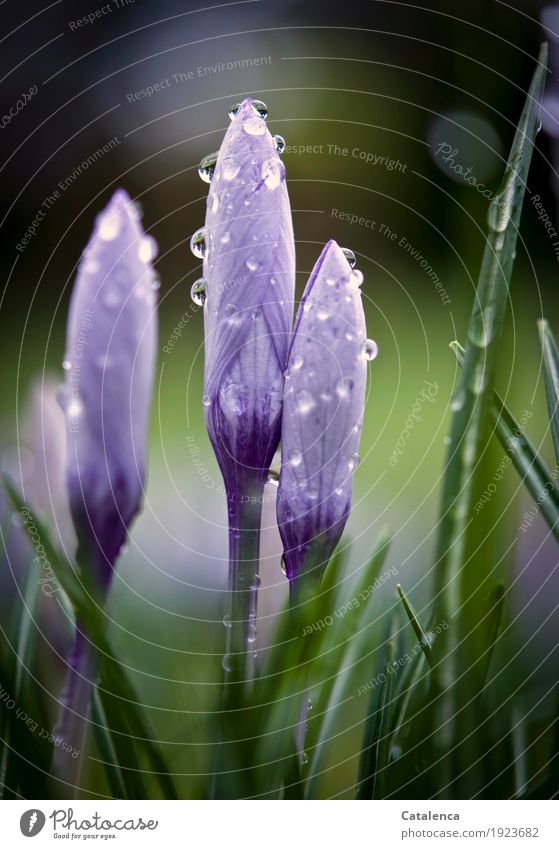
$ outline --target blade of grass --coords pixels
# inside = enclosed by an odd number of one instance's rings
[[[85,576],[78,576],[78,572],[73,565],[61,557],[51,539],[47,529],[21,498],[10,479],[4,474],[4,486],[14,509],[18,514],[28,517],[23,526],[34,525],[39,535],[54,574],[75,613],[76,619],[82,622],[91,643],[95,645],[101,657],[101,676],[111,694],[121,700],[126,710],[126,722],[144,750],[164,793],[166,798],[176,798],[176,791],[161,754],[153,742],[149,724],[139,708],[140,702],[124,668],[118,661],[104,632],[104,622],[102,606],[91,587],[87,585]]]
[[[94,725],[94,734],[96,745],[103,763],[104,769],[113,798],[128,799],[145,798],[146,794],[141,777],[141,773],[138,773],[139,781],[136,780],[135,772],[128,773],[125,780],[119,761],[103,705],[97,688],[95,688],[92,701],[92,718]],[[131,745],[129,753],[135,758],[134,750]]]
[[[406,613],[425,657],[430,668],[433,666],[433,655],[431,641],[427,634],[423,630],[416,612],[399,582],[397,585],[397,591]]]
[[[559,461],[559,352],[547,321],[541,318],[538,322],[538,328],[542,349],[545,385],[551,431],[557,464]]]
[[[376,695],[372,693],[368,716],[365,726],[362,749],[359,766],[356,799],[361,800],[377,798],[383,798],[385,794],[387,768],[389,760],[391,715],[392,703],[392,690],[394,655],[394,641],[389,640],[386,646],[385,679],[382,683],[377,702]]]
[[[552,474],[519,424],[497,392],[493,391],[493,403],[490,411],[498,439],[506,451],[530,493],[538,505],[545,520],[555,537],[559,542],[559,493],[554,483]],[[462,366],[464,350],[456,340],[449,344],[461,366]]]
[[[441,508],[441,523],[436,558],[436,591],[439,605],[443,607],[443,617],[450,619],[460,607],[459,576],[463,562],[466,530],[471,515],[474,474],[485,444],[486,430],[508,296],[526,182],[539,124],[539,112],[546,74],[547,47],[544,43],[541,48],[536,68],[512,146],[501,187],[490,204],[488,215],[489,230],[482,262],[474,305],[468,328],[464,363],[457,392],[452,403],[453,413]]]

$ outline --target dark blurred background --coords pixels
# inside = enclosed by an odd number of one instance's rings
[[[204,428],[200,402],[203,367],[202,315],[190,302],[189,291],[201,268],[188,249],[189,236],[204,221],[206,188],[196,173],[201,156],[218,148],[228,123],[228,107],[248,94],[267,102],[270,128],[286,138],[285,160],[295,228],[299,295],[323,243],[331,237],[354,250],[366,279],[363,288],[369,331],[381,350],[370,368],[369,393],[353,512],[345,540],[354,540],[348,571],[356,573],[385,523],[396,531],[390,562],[423,616],[429,604],[440,485],[456,366],[447,343],[464,337],[483,249],[488,196],[496,191],[542,39],[541,3],[372,1],[367,3],[242,0],[205,6],[188,2],[133,0],[40,3],[9,0],[0,5],[1,115],[35,86],[37,90],[19,113],[0,128],[2,273],[1,396],[1,464],[17,479],[31,502],[57,526],[62,545],[73,546],[62,489],[63,429],[55,398],[64,350],[65,321],[75,269],[96,215],[119,185],[143,205],[144,225],[159,243],[160,355],[151,434],[148,497],[116,576],[109,609],[116,643],[130,666],[175,770],[184,773],[184,795],[202,794],[208,712],[217,702],[221,674],[223,594],[226,570],[225,504],[218,472]],[[535,320],[544,313],[558,333],[558,252],[531,199],[536,194],[555,227],[554,140],[541,132],[530,172],[498,386],[517,416],[529,410],[528,432],[552,465]],[[527,646],[510,670],[526,683],[526,702],[535,704],[556,676],[553,657],[539,664],[556,643],[557,549],[538,518],[524,534],[517,529],[530,505],[513,468],[506,469],[483,515],[494,528],[488,570],[498,563],[508,577],[509,661],[517,644]],[[285,597],[272,489],[265,509],[259,649],[270,639],[274,613]],[[363,704],[354,699],[341,728],[322,792],[344,794],[352,782]],[[46,694],[57,691],[62,667],[54,637],[42,668]],[[17,558],[2,573],[3,615],[7,617],[16,592]],[[394,600],[394,582],[378,593],[378,634]],[[405,423],[426,386],[436,387],[411,428]],[[505,452],[495,444],[487,466],[496,470]],[[183,336],[167,353],[164,348],[181,319]],[[24,246],[21,240],[32,225],[36,231]],[[405,447],[394,453],[403,434]]]

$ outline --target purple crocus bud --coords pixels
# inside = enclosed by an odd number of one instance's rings
[[[66,372],[64,400],[68,436],[66,478],[71,512],[78,538],[78,560],[88,565],[102,592],[108,588],[116,559],[126,537],[129,526],[139,511],[143,492],[146,461],[146,442],[156,354],[156,278],[151,263],[156,253],[156,244],[152,237],[144,235],[136,208],[125,191],[119,189],[97,219],[93,233],[81,261],[72,296],[67,331],[67,347],[63,365]]]
[[[213,165],[205,227],[193,236],[192,247],[194,254],[204,258],[203,281],[197,284],[198,295],[203,288],[205,297],[205,392],[203,401],[209,435],[219,463],[230,500],[248,491],[254,484],[263,485],[280,437],[283,382],[292,319],[295,275],[294,242],[290,206],[285,180],[285,168],[277,153],[284,141],[271,135],[255,101],[248,97],[233,113],[232,121]]]
[[[277,505],[278,524],[284,547],[284,563],[292,591],[298,577],[313,570],[316,578],[321,575],[342,533],[350,510],[353,474],[359,461],[358,450],[363,417],[368,360],[376,355],[376,344],[367,338],[360,286],[363,274],[351,267],[355,262],[354,255],[330,240],[323,250],[311,274],[299,308],[289,355],[282,428],[282,462]]]

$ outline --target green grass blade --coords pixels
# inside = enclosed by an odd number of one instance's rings
[[[497,392],[494,392],[491,416],[499,440],[538,506],[543,516],[555,537],[559,542],[559,494],[550,471],[521,427]],[[462,365],[464,350],[455,340],[450,345],[460,365]]]
[[[549,414],[551,431],[556,459],[559,464],[559,352],[547,321],[543,318],[537,322],[541,343],[543,359],[545,387]]]
[[[429,666],[432,668],[433,664],[433,655],[431,641],[427,634],[423,630],[416,612],[400,584],[397,584],[397,590],[405,611]]]
[[[539,113],[546,73],[547,47],[544,43],[541,48],[538,62],[514,139],[501,187],[490,203],[488,218],[489,229],[473,309],[468,328],[464,364],[458,389],[452,403],[453,413],[441,508],[441,523],[436,556],[436,595],[443,617],[450,620],[460,606],[459,575],[463,564],[467,529],[472,507],[474,484],[474,472],[484,449],[488,418],[513,265],[519,225],[527,178],[539,124]]]
[[[393,668],[394,660],[394,641],[388,640],[386,647],[385,679],[382,683],[378,698],[378,705],[375,695],[372,695],[364,735],[358,775],[356,798],[360,800],[385,797],[386,776],[390,753]]]
[[[53,572],[62,589],[66,594],[78,620],[82,623],[89,639],[96,647],[101,659],[101,677],[110,693],[121,700],[126,714],[127,723],[152,766],[166,798],[176,798],[176,791],[161,754],[154,744],[148,722],[140,708],[141,703],[123,666],[119,663],[105,634],[103,608],[93,589],[87,585],[86,580],[71,563],[61,557],[51,539],[48,530],[22,499],[10,479],[4,474],[4,485],[14,510],[20,515],[28,516],[30,521],[37,529]]]
[[[94,737],[100,757],[103,762],[104,769],[113,798],[128,799],[146,798],[147,795],[139,765],[135,757],[135,751],[133,746],[125,735],[114,734],[109,727],[103,703],[97,688],[95,688],[92,701],[92,718],[94,725]],[[126,771],[126,777],[120,766],[120,759],[135,768]],[[117,753],[117,748],[121,749],[121,759]],[[126,751],[122,751],[123,746]]]

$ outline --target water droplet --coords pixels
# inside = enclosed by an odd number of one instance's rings
[[[317,318],[321,321],[325,321],[329,318],[331,314],[330,311],[322,307],[319,307],[317,311]]]
[[[494,232],[501,233],[505,231],[511,219],[514,194],[514,179],[509,179],[504,188],[494,197],[490,203],[487,216],[488,225]]]
[[[309,299],[307,298],[304,303],[303,307],[303,311],[304,313],[308,313],[312,307],[313,306],[313,302]]]
[[[263,161],[261,168],[261,178],[268,189],[272,191],[278,187],[285,179],[285,166],[282,161],[275,157],[271,157]]]
[[[352,391],[354,384],[353,380],[350,378],[343,378],[338,381],[336,387],[336,391],[338,395],[341,399],[347,399]]]
[[[364,279],[363,274],[359,269],[354,269],[351,273],[349,279],[349,284],[357,288],[361,286]]]
[[[268,115],[268,107],[263,101],[259,100],[253,100],[252,106],[255,110],[261,119],[266,120]]]
[[[255,116],[246,119],[243,124],[243,129],[246,134],[253,136],[260,136],[265,134],[266,130],[266,126],[263,120],[259,116]]]
[[[62,368],[66,371],[70,370],[72,366],[72,362],[68,359],[64,359],[62,362]]]
[[[114,213],[106,213],[101,216],[98,231],[99,238],[105,241],[110,241],[116,238],[120,231],[121,223],[119,215],[113,212]]]
[[[363,345],[362,350],[363,354],[368,361],[372,361],[377,357],[378,353],[378,348],[377,344],[374,340],[370,339],[366,339]]]
[[[70,419],[76,419],[80,416],[83,411],[82,405],[78,398],[74,398],[69,402],[65,408],[65,412]]]
[[[352,470],[356,468],[360,461],[360,456],[356,453],[354,453],[350,458],[348,462],[349,469]]]
[[[282,555],[281,558],[281,570],[283,575],[287,578],[288,576],[286,563],[284,555]]]
[[[266,483],[275,487],[279,486],[279,478],[280,476],[278,471],[274,469],[270,469],[267,478]]]
[[[290,465],[296,468],[301,464],[302,460],[302,455],[300,451],[293,449],[288,453],[288,458]]]
[[[190,248],[192,252],[197,258],[202,259],[206,256],[206,232],[205,228],[199,228],[192,236],[190,242]]]
[[[226,629],[231,629],[232,625],[231,618],[229,614],[225,614],[223,618],[223,625],[224,625]]]
[[[224,306],[224,312],[227,317],[229,317],[233,316],[236,312],[236,305],[232,303],[229,303]]]
[[[209,407],[211,404],[211,398],[209,395],[205,394],[202,399],[202,403],[204,407]]]
[[[217,162],[218,154],[219,153],[215,152],[203,157],[198,167],[198,174],[203,181],[209,184],[214,174]]]
[[[304,364],[304,360],[302,356],[300,354],[296,354],[293,358],[292,362],[292,366],[295,370],[299,370],[303,365]]]
[[[230,241],[231,237],[230,231],[226,231],[220,236],[220,240],[222,244],[226,244]]]
[[[336,282],[335,278],[329,277],[326,278],[326,283],[327,285],[332,287],[334,286]]]
[[[145,263],[151,262],[157,255],[158,246],[156,241],[151,235],[145,235],[140,241],[138,249],[138,256],[141,261]]]
[[[241,103],[235,103],[229,108],[228,113],[230,120],[234,120],[233,119],[237,113],[241,105]]]
[[[307,765],[309,761],[309,758],[306,752],[302,752],[301,761],[303,765]]]
[[[257,635],[257,631],[255,626],[251,624],[251,625],[248,626],[247,643],[252,644],[256,642]]]
[[[299,389],[296,395],[297,403],[297,408],[300,413],[304,415],[309,413],[315,406],[315,402],[313,397],[308,391],[304,389]]]
[[[280,135],[273,135],[272,139],[275,145],[278,155],[280,155],[284,152],[286,145],[285,139]]]
[[[192,285],[190,292],[191,298],[194,303],[198,306],[203,307],[205,303],[206,299],[206,280],[202,277],[195,281]]]
[[[233,180],[239,173],[241,165],[237,159],[233,157],[229,157],[222,163],[220,172],[223,179],[228,182]]]
[[[327,402],[331,401],[332,397],[332,394],[330,390],[326,389],[327,390],[323,390],[320,394],[320,397],[322,401]]]
[[[349,264],[352,269],[355,268],[356,262],[356,255],[351,249],[347,248],[341,248],[342,252]]]
[[[258,320],[260,316],[260,312],[258,309],[254,309],[256,310],[253,310],[251,315],[252,315],[253,320]]]
[[[231,656],[227,654],[223,656],[221,663],[223,669],[228,672],[231,672],[233,668],[233,664]]]
[[[246,412],[247,404],[247,388],[242,384],[230,383],[222,389],[220,394],[222,398],[224,406],[232,413],[237,416],[241,416]]]
[[[80,266],[80,270],[86,273],[91,274],[98,272],[100,267],[98,262],[88,256],[84,257]]]
[[[461,410],[464,405],[465,399],[465,393],[463,389],[460,389],[454,396],[451,401],[449,406],[451,411],[454,412]]]
[[[306,489],[306,494],[307,498],[311,501],[316,501],[318,498],[318,489],[315,487],[310,487]]]
[[[445,445],[450,445],[452,440],[450,435],[448,435],[444,437],[444,441],[443,439]]]
[[[352,341],[354,337],[354,335],[352,332],[348,331],[346,331],[345,334],[345,339],[348,341]]]
[[[252,256],[248,258],[246,262],[246,266],[249,271],[254,272],[258,269],[258,262],[255,258],[255,257]]]
[[[334,494],[338,497],[340,498],[344,496],[344,491],[342,487],[339,487],[334,490]]]
[[[161,278],[156,274],[154,274],[152,279],[151,286],[152,291],[158,291],[161,287]]]
[[[308,712],[312,711],[313,707],[313,706],[312,702],[310,698],[308,698],[307,705],[307,712]]]

